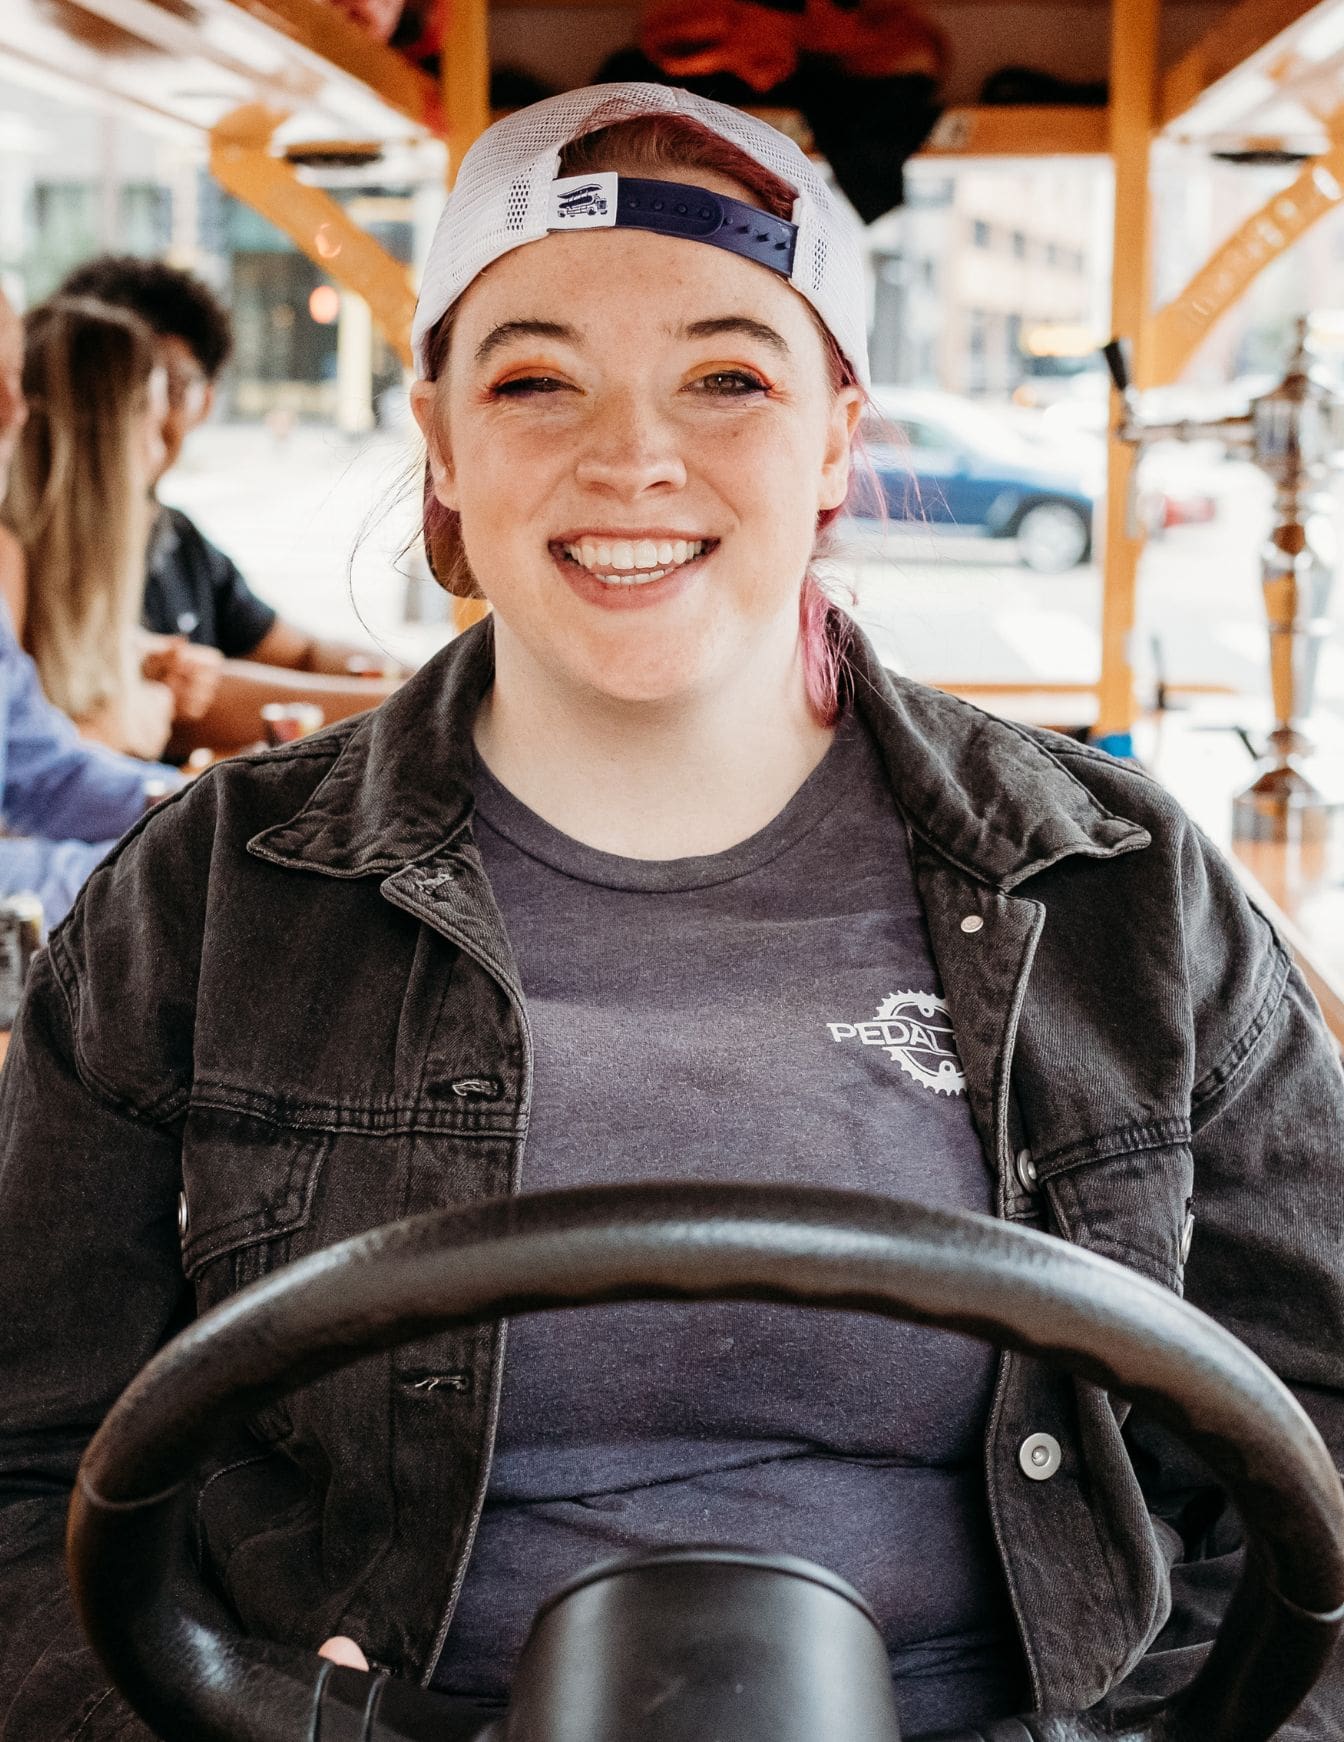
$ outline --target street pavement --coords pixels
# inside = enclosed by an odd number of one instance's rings
[[[163,489],[164,498],[185,508],[238,563],[254,588],[289,619],[334,636],[375,641],[398,659],[423,660],[450,634],[445,601],[404,546],[414,541],[419,494],[416,453],[408,434],[380,431],[358,440],[302,425],[280,437],[260,424],[220,423],[199,431]],[[1057,576],[1038,576],[1013,562],[1011,549],[983,541],[899,529],[854,537],[827,567],[832,579],[855,594],[857,613],[890,664],[918,678],[968,682],[1087,683],[1099,666],[1100,576],[1092,565]],[[1227,685],[1261,698],[1267,690],[1267,648],[1258,572],[1258,549],[1268,525],[1270,492],[1264,477],[1244,463],[1192,460],[1181,478],[1216,495],[1219,513],[1211,525],[1175,528],[1147,545],[1140,575],[1139,620],[1132,649],[1142,694],[1149,694],[1158,665],[1169,684]],[[1323,651],[1317,688],[1320,705],[1344,716],[1344,587],[1336,587],[1331,609],[1338,631]]]

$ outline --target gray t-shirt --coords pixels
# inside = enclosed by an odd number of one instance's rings
[[[976,1132],[913,878],[905,832],[868,731],[850,714],[820,766],[767,828],[723,854],[650,863],[596,852],[551,828],[478,765],[476,837],[519,964],[534,1044],[534,1097],[523,1165],[523,1190],[637,1180],[756,1180],[826,1184],[985,1212],[991,1208],[991,1179]],[[913,1734],[1020,1710],[1022,1661],[1002,1585],[984,1493],[981,1451],[996,1358],[979,1342],[860,1315],[741,1303],[633,1304],[516,1319],[509,1328],[499,1432],[484,1516],[434,1685],[465,1693],[503,1695],[537,1603],[576,1571],[617,1553],[676,1542],[718,1542],[808,1556],[848,1578],[875,1609],[888,1647],[904,1726]]]

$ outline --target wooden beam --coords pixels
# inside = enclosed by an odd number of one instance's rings
[[[437,84],[399,54],[373,39],[323,0],[193,0],[190,16],[149,0],[65,0],[59,7],[42,0],[0,0],[0,56],[20,79],[47,72],[198,132],[208,131],[240,107],[258,103],[292,117],[295,137],[401,139],[433,131],[437,110]]]
[[[443,119],[449,151],[448,177],[450,186],[455,179],[461,160],[472,143],[492,123],[489,96],[490,63],[487,0],[452,0],[448,8],[448,29],[441,57],[441,91]]]
[[[917,155],[926,157],[1104,155],[1109,145],[1106,108],[1064,105],[1002,106],[987,105],[953,108],[945,111]]]
[[[242,11],[274,33],[278,22],[284,36],[370,91],[384,103],[424,127],[434,130],[437,117],[436,82],[401,54],[382,43],[326,0],[226,0],[224,11]],[[200,25],[195,23],[197,53],[202,53]],[[209,0],[214,10],[220,10],[220,0]]]
[[[1149,384],[1166,384],[1176,381],[1216,322],[1239,300],[1259,273],[1297,240],[1313,224],[1344,202],[1344,147],[1344,142],[1306,165],[1292,183],[1244,220],[1177,294],[1155,315],[1149,360]],[[1343,110],[1335,118],[1335,137],[1344,136]]]
[[[1327,11],[1337,0],[1327,0],[1317,7],[1312,0],[1241,0],[1163,75],[1157,110],[1157,125],[1163,129],[1188,111],[1215,84],[1244,66],[1247,61],[1264,51],[1276,38],[1314,10]]]
[[[1137,382],[1145,383],[1151,296],[1151,208],[1149,164],[1157,90],[1156,82],[1160,0],[1116,0],[1112,8],[1110,142],[1114,166],[1114,202],[1111,323],[1113,332],[1132,340]],[[1128,509],[1135,452],[1112,433],[1108,444],[1108,460],[1097,738],[1120,753],[1128,753],[1137,710],[1130,647],[1134,624],[1138,565],[1144,540],[1131,534]],[[1118,416],[1118,396],[1112,393],[1112,432]]]
[[[221,186],[271,221],[332,279],[365,299],[375,320],[404,363],[410,362],[410,331],[416,300],[407,268],[355,224],[341,206],[325,192],[300,180],[291,166],[270,152],[271,135],[284,116],[257,105],[238,110],[210,134],[210,169]]]

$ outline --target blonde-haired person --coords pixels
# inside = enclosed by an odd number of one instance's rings
[[[59,296],[35,307],[26,317],[23,380],[29,415],[17,445],[0,519],[13,537],[0,541],[0,586],[50,699],[73,719],[87,738],[148,759],[165,750],[176,717],[195,718],[212,697],[218,656],[142,632],[139,623],[146,548],[152,513],[148,488],[161,457],[166,386],[149,329],[133,316],[90,299]]]
[[[142,1742],[147,1734],[82,1650],[61,1582],[62,1513],[81,1447],[115,1394],[177,1325],[287,1262],[398,1217],[561,1185],[742,1180],[829,1185],[1026,1222],[1116,1259],[1221,1318],[1304,1392],[1337,1457],[1344,1445],[1344,1079],[1309,993],[1228,870],[1154,781],[1084,745],[1008,724],[890,673],[815,578],[815,553],[845,494],[867,367],[865,278],[857,239],[815,166],[761,121],[666,87],[626,84],[569,93],[501,120],[467,153],[428,259],[414,334],[428,463],[426,532],[440,575],[494,607],[374,712],[269,755],[220,764],[113,856],[40,962],[0,1089],[0,1678],[12,1690],[5,1742]],[[450,1701],[422,1731],[476,1738],[504,1699],[536,1605],[599,1559],[679,1541],[800,1554],[848,1578],[878,1616],[904,1734],[1100,1735],[1186,1682],[1237,1581],[1237,1520],[1153,1422],[1039,1363],[919,1326],[763,1304],[661,1302],[449,1332],[331,1373],[212,1444],[182,1508],[211,1594],[314,1701],[329,1657],[415,1681]],[[1338,1742],[1340,1667],[1281,1730],[1282,1742]]]

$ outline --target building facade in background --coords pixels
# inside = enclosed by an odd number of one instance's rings
[[[344,293],[267,221],[220,192],[204,167],[204,141],[176,130],[159,132],[87,100],[0,82],[0,279],[21,306],[41,299],[76,263],[105,248],[156,255],[200,273],[233,311],[237,348],[222,388],[226,416],[321,419],[354,433],[369,427],[403,377],[399,361],[374,328],[363,302]],[[1098,159],[962,161],[918,159],[907,168],[907,205],[868,228],[873,372],[876,382],[930,386],[972,397],[1042,404],[1080,388],[1104,394],[1095,346],[1109,334],[1110,218],[1109,167]],[[1324,222],[1262,276],[1197,357],[1193,377],[1214,382],[1276,367],[1297,313],[1344,308],[1344,222]],[[1221,237],[1293,174],[1291,169],[1246,169],[1177,154],[1157,164],[1155,293],[1170,297]],[[366,170],[331,191],[411,271],[426,251],[441,199],[438,182],[372,184]]]

